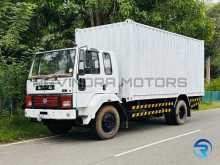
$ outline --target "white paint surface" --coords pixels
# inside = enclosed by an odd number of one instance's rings
[[[155,78],[153,79],[162,78],[187,78],[187,87],[174,87],[172,86],[160,87],[153,85],[148,85],[149,80],[144,82],[144,86],[135,88],[133,84],[131,88],[130,83],[120,83],[120,96],[124,98],[129,98],[129,100],[133,100],[157,98],[175,97],[181,94],[186,94],[189,96],[199,96],[204,94],[204,42],[199,40],[166,31],[141,24],[135,22],[128,19],[127,21],[106,25],[76,30],[76,43],[80,46],[87,45],[88,47],[106,51],[113,51],[117,60],[119,71],[119,77],[127,80],[131,78],[133,82],[137,78]]]

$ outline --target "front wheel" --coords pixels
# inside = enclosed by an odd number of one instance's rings
[[[65,134],[69,132],[71,130],[72,126],[70,123],[63,122],[59,121],[61,122],[52,122],[46,123],[47,126],[51,133],[52,132],[54,134]]]
[[[96,117],[95,124],[95,131],[99,138],[102,139],[109,139],[114,137],[117,133],[119,129],[120,125],[120,118],[119,114],[117,110],[114,106],[108,105],[107,106],[103,106],[98,113]]]

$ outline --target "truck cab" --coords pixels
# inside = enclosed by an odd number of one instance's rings
[[[41,52],[37,53],[34,58],[27,83],[27,91],[26,102],[25,117],[44,122],[53,133],[66,133],[71,127],[77,123],[81,125],[88,125],[96,116],[97,112],[104,103],[111,102],[120,102],[118,78],[118,67],[113,53],[109,51],[101,51],[94,48],[90,49],[85,46],[80,48],[78,47]]]

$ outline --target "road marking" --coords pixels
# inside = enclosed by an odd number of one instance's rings
[[[152,144],[148,144],[132,149],[128,150],[124,152],[118,153],[120,154],[115,154],[114,157],[120,157],[125,155],[128,154],[144,149],[149,147],[163,143],[179,138],[189,135],[197,133],[201,131],[202,130],[195,130],[193,131],[192,131],[179,135],[165,139],[151,143]]]
[[[0,148],[3,147],[8,147],[9,146],[21,144],[33,142],[40,140],[48,139],[59,136],[57,135],[53,136],[51,136],[39,138],[29,139],[31,140],[25,140],[17,142],[4,144],[0,144]]]

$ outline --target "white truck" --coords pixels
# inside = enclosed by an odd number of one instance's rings
[[[155,28],[137,23],[131,20],[112,24],[82,29],[76,29],[75,35],[76,45],[72,48],[68,48],[37,53],[34,59],[27,82],[27,90],[25,116],[31,119],[43,122],[54,133],[58,134],[67,132],[74,126],[92,126],[100,139],[106,139],[113,138],[117,133],[120,127],[128,127],[128,121],[136,119],[158,117],[164,116],[168,124],[180,125],[186,122],[187,117],[191,116],[191,109],[197,109],[204,93],[204,42],[199,40]]]

